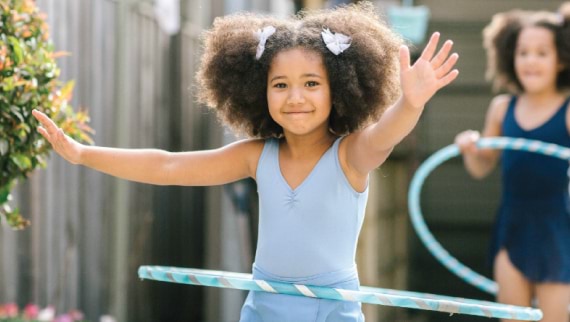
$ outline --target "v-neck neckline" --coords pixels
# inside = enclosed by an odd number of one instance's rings
[[[301,188],[307,184],[305,183],[309,181],[322,161],[329,152],[332,151],[338,139],[337,137],[328,148],[324,151],[315,164],[309,172],[298,185],[293,189],[286,179],[282,171],[280,159],[280,143],[281,142],[277,141],[277,150],[276,157],[277,169],[282,182],[287,188],[290,192],[294,194],[298,193]]]
[[[565,107],[570,103],[570,97],[566,98],[565,98],[563,102],[552,115],[548,118],[542,123],[537,126],[528,129],[522,126],[517,118],[517,114],[516,113],[517,109],[518,97],[514,103],[513,110],[513,119],[516,126],[521,130],[526,133],[528,133],[536,131],[544,127],[555,119],[555,118],[561,111],[565,111]]]

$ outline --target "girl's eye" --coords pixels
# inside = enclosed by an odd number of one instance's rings
[[[314,87],[318,85],[320,85],[315,81],[308,81],[306,84],[307,87]]]
[[[539,52],[539,56],[543,57],[548,56],[548,52],[541,51],[543,52]]]
[[[278,88],[286,88],[287,86],[286,84],[282,83],[277,83],[276,85],[275,83],[273,87]]]

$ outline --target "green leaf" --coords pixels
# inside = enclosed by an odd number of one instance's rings
[[[7,202],[9,199],[11,188],[11,184],[9,184],[1,188],[0,189],[0,205],[1,205]]]
[[[21,123],[25,121],[23,115],[21,114],[21,110],[18,106],[12,105],[11,104],[10,108],[12,115],[17,117]]]
[[[30,158],[22,154],[15,154],[10,157],[13,163],[17,165],[17,167],[21,170],[25,170],[31,168],[32,163],[31,162]]]
[[[8,141],[4,139],[0,139],[0,155],[4,156],[5,155],[8,153],[9,149],[9,143]]]
[[[17,65],[21,64],[20,63],[23,59],[22,47],[20,46],[20,42],[17,38],[13,36],[9,36],[8,39],[11,45],[12,45],[12,49],[14,54],[13,58],[16,64]]]
[[[14,209],[16,210],[11,210],[9,206],[4,204],[3,209],[3,213],[9,226],[13,229],[16,230],[21,230],[25,228],[30,225],[30,221],[22,217],[22,216],[18,208]]]

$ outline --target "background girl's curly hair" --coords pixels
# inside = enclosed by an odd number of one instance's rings
[[[523,27],[536,26],[547,28],[553,32],[559,62],[565,67],[558,73],[557,84],[558,89],[570,88],[570,1],[562,5],[557,13],[542,11],[534,12],[530,11],[514,10],[494,15],[490,24],[483,29],[483,44],[487,54],[487,67],[486,78],[492,82],[494,91],[500,91],[504,90],[511,93],[519,93],[524,90],[515,72],[515,53],[518,37]]]
[[[272,120],[268,110],[267,95],[267,75],[273,57],[280,52],[297,47],[301,47],[321,54],[330,81],[332,106],[330,128],[334,134],[343,135],[354,132],[370,122],[379,118],[387,106],[393,103],[399,94],[399,61],[398,51],[402,41],[400,37],[389,29],[376,13],[373,5],[365,2],[329,10],[305,11],[291,18],[282,19],[251,13],[239,13],[215,19],[212,29],[205,32],[205,48],[197,78],[199,88],[198,97],[200,101],[215,109],[220,119],[234,130],[257,138],[282,137],[283,129]],[[327,49],[321,37],[322,28],[329,28],[332,32],[345,34],[352,38],[350,47],[337,56]],[[259,61],[254,57],[259,42],[253,32],[269,25],[276,27],[276,32],[267,40],[265,50]]]

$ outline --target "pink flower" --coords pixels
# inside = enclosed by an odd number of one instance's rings
[[[11,303],[4,304],[2,312],[3,313],[5,317],[9,318],[13,317],[17,317],[19,313],[19,309],[16,303],[11,302]]]
[[[24,318],[32,320],[37,318],[39,313],[39,306],[38,306],[34,304],[30,304],[26,305],[23,311]]]
[[[64,314],[64,315],[57,316],[54,321],[55,322],[74,322],[73,318],[68,314]]]
[[[70,310],[68,313],[73,320],[74,321],[79,321],[84,320],[84,315],[81,311],[77,310]]]

